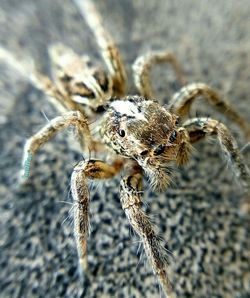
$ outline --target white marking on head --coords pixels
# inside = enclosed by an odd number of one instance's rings
[[[117,100],[113,102],[112,101],[111,105],[117,112],[122,114],[123,115],[134,117],[138,120],[142,120],[147,121],[143,113],[138,111],[138,108],[136,104],[127,100]]]

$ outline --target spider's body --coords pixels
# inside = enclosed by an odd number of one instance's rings
[[[236,177],[247,190],[249,186],[249,171],[244,161],[233,137],[225,125],[214,119],[201,117],[186,120],[190,107],[195,99],[202,96],[219,111],[223,113],[240,126],[249,139],[250,131],[249,125],[234,108],[209,86],[201,83],[197,83],[186,85],[170,99],[167,107],[161,106],[155,98],[150,81],[149,73],[153,65],[167,62],[173,67],[179,80],[184,82],[179,65],[174,55],[168,51],[160,52],[153,52],[138,58],[133,65],[135,84],[138,90],[138,95],[127,96],[125,68],[118,50],[109,34],[103,29],[101,18],[90,0],[74,0],[77,4],[94,34],[107,67],[107,71],[90,63],[88,57],[78,55],[67,47],[59,44],[52,45],[49,50],[54,68],[53,75],[54,82],[49,78],[33,70],[23,70],[19,62],[12,56],[1,48],[0,53],[19,71],[25,75],[29,74],[29,78],[33,84],[44,91],[55,106],[62,115],[55,118],[28,140],[24,148],[23,167],[23,180],[28,179],[31,161],[40,147],[47,142],[60,131],[70,125],[74,125],[78,133],[83,152],[89,149],[104,152],[109,147],[113,153],[113,163],[109,164],[96,158],[79,162],[72,173],[71,184],[71,189],[74,202],[74,230],[80,266],[85,271],[87,267],[87,250],[89,195],[87,180],[92,179],[103,179],[112,178],[124,168],[125,172],[120,184],[121,204],[130,223],[142,240],[146,253],[165,293],[169,297],[174,297],[167,268],[168,261],[165,251],[162,246],[147,215],[141,209],[142,178],[145,172],[153,187],[159,190],[164,190],[170,179],[170,166],[173,162],[179,165],[185,165],[191,152],[192,144],[209,136],[214,136],[219,140],[222,150],[231,164]],[[89,124],[93,122],[96,126],[92,134]]]
[[[134,159],[143,169],[148,176],[155,187],[162,189],[169,180],[169,170],[168,166],[170,161],[175,161],[178,157],[180,146],[182,142],[183,131],[178,131],[176,124],[178,117],[171,113],[165,108],[160,105],[157,101],[149,100],[139,96],[128,96],[123,99],[112,101],[103,117],[105,119],[101,122],[100,131],[103,141],[117,153],[123,156]]]

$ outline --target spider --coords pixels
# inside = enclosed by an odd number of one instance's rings
[[[203,83],[195,83],[186,85],[171,98],[167,106],[161,106],[155,97],[150,80],[150,71],[155,64],[169,63],[174,70],[179,81],[185,84],[181,69],[175,55],[168,51],[152,52],[137,58],[133,65],[134,79],[139,95],[127,95],[126,80],[126,73],[119,51],[108,32],[104,29],[101,18],[91,1],[74,0],[94,35],[108,70],[93,65],[88,56],[79,56],[71,49],[61,44],[50,45],[49,52],[53,66],[53,81],[33,68],[29,71],[8,53],[1,49],[1,55],[19,71],[29,78],[33,84],[44,92],[62,115],[55,118],[26,142],[23,155],[22,183],[29,178],[31,163],[40,147],[61,131],[71,125],[75,126],[83,152],[89,150],[97,152],[108,152],[114,160],[110,164],[98,159],[86,159],[75,165],[71,178],[71,190],[74,203],[74,234],[78,253],[80,269],[87,270],[87,243],[89,220],[89,199],[88,180],[110,179],[123,170],[125,174],[120,183],[120,197],[121,205],[132,227],[141,239],[148,258],[166,296],[175,298],[168,272],[168,258],[149,218],[142,209],[142,182],[144,173],[148,178],[151,187],[159,191],[165,190],[171,179],[171,164],[184,165],[188,162],[193,144],[210,136],[216,137],[220,143],[222,151],[230,162],[234,173],[245,189],[249,189],[249,171],[238,148],[235,140],[225,125],[214,119],[202,117],[198,117],[186,120],[193,102],[201,96],[207,99],[213,107],[239,125],[249,139],[250,129],[249,125],[217,91]],[[96,127],[92,133],[89,124],[93,122]]]

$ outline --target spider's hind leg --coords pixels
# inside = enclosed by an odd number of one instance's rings
[[[80,269],[84,271],[87,269],[87,241],[89,226],[89,220],[88,216],[89,212],[89,192],[87,184],[87,179],[106,179],[111,178],[117,174],[120,170],[122,166],[122,162],[118,160],[111,165],[109,165],[101,161],[92,159],[87,161],[80,162],[74,169],[71,178],[71,190],[74,202],[74,234],[78,253]]]
[[[125,69],[120,53],[111,36],[104,28],[103,24],[102,19],[91,0],[83,0],[85,1],[78,0],[74,0],[80,11],[94,35],[99,46],[104,60],[106,64],[112,79],[113,85],[113,95],[120,97],[125,95],[126,89],[126,81],[127,81]]]
[[[157,64],[167,63],[171,65],[176,74],[177,78],[183,86],[185,82],[184,76],[179,63],[175,55],[168,51],[164,51],[160,52],[154,52],[138,57],[135,61],[133,65],[134,77],[135,84],[141,95],[147,98],[155,98],[154,92],[152,86],[150,82],[150,72],[153,66]]]
[[[244,161],[243,157],[237,146],[235,139],[225,125],[221,123],[216,120],[209,118],[194,118],[186,121],[183,126],[187,131],[189,135],[191,144],[203,139],[208,136],[216,136],[219,141],[222,150],[227,160],[231,163],[233,171],[236,177],[242,184],[245,189],[248,190],[250,189],[250,174],[249,169]]]
[[[31,58],[25,59],[20,59],[11,52],[6,49],[0,45],[0,60],[3,60],[6,64],[10,66],[16,71],[23,77],[29,81],[33,86],[44,92],[47,96],[47,98],[54,106],[59,112],[64,113],[71,110],[79,111],[84,115],[84,111],[81,106],[77,103],[71,100],[69,96],[65,93],[61,92],[55,85],[48,76],[41,73],[37,70],[34,62]]]

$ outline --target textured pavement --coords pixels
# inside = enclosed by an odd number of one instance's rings
[[[89,238],[89,273],[80,278],[77,269],[77,257],[74,243],[69,188],[70,175],[74,165],[82,155],[72,143],[72,132],[69,128],[50,142],[36,155],[29,184],[19,188],[17,181],[25,139],[40,129],[47,121],[44,114],[50,119],[58,114],[46,99],[44,95],[0,60],[0,269],[0,297],[152,297],[160,297],[159,286],[139,246],[138,239],[131,230],[119,202],[119,177],[93,189],[91,197],[91,234]],[[221,156],[218,143],[211,141],[198,144],[189,165],[184,168],[176,169],[171,187],[166,192],[158,194],[149,190],[145,181],[145,210],[153,219],[166,247],[172,251],[174,256],[170,266],[174,288],[180,297],[230,297],[245,298],[250,296],[250,218],[245,196]],[[250,119],[250,99],[249,94],[250,66],[250,4],[248,0],[234,1],[156,1],[108,0],[95,2],[104,19],[104,23],[121,49],[129,76],[129,93],[136,93],[132,79],[131,64],[138,55],[153,49],[169,49],[175,52],[181,62],[188,82],[205,82],[216,88],[229,99],[246,118]],[[27,0],[0,0],[0,43],[20,57],[33,57],[39,69],[48,74],[50,69],[47,47],[51,42],[60,41],[70,46],[77,52],[90,54],[95,61],[102,63],[93,36],[71,1]],[[172,72],[161,67],[153,72],[154,85],[160,98],[165,102],[179,87]],[[191,114],[210,115],[222,121],[231,129],[241,148],[248,142],[237,127],[201,101],[194,106]],[[244,156],[249,161],[250,154]]]

